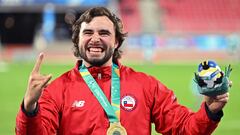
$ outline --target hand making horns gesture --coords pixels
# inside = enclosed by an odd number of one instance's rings
[[[44,54],[42,53],[40,53],[33,69],[29,77],[28,85],[24,98],[24,108],[27,112],[31,112],[36,108],[37,102],[40,97],[42,93],[43,88],[47,85],[50,80],[52,76],[51,74],[45,75],[40,74],[40,69],[44,56]]]

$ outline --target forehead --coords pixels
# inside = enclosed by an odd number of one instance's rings
[[[104,29],[112,31],[114,30],[114,26],[113,23],[108,17],[104,16],[97,16],[99,17],[94,17],[89,23],[83,22],[82,22],[81,26],[81,30],[88,29],[96,29],[96,30],[100,29]]]

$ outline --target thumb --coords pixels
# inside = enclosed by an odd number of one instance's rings
[[[210,103],[211,105],[214,100],[214,98],[213,97],[205,96],[204,95],[204,99],[207,105],[208,105],[209,107]]]

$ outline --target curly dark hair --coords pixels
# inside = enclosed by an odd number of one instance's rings
[[[81,26],[82,23],[84,22],[89,23],[95,17],[101,16],[105,16],[109,18],[113,23],[114,25],[116,38],[118,42],[118,47],[114,50],[113,57],[113,61],[117,61],[117,59],[121,58],[122,51],[118,49],[121,47],[121,46],[124,40],[127,35],[127,33],[124,33],[123,30],[123,25],[121,20],[114,14],[110,12],[107,8],[103,7],[93,7],[95,8],[91,8],[86,11],[73,23],[72,28],[72,42],[74,43],[73,50],[74,56],[79,58],[80,57],[79,46],[78,47],[79,41],[79,34]]]

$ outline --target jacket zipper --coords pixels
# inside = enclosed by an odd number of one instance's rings
[[[101,73],[98,73],[97,78],[100,80],[102,78]]]

